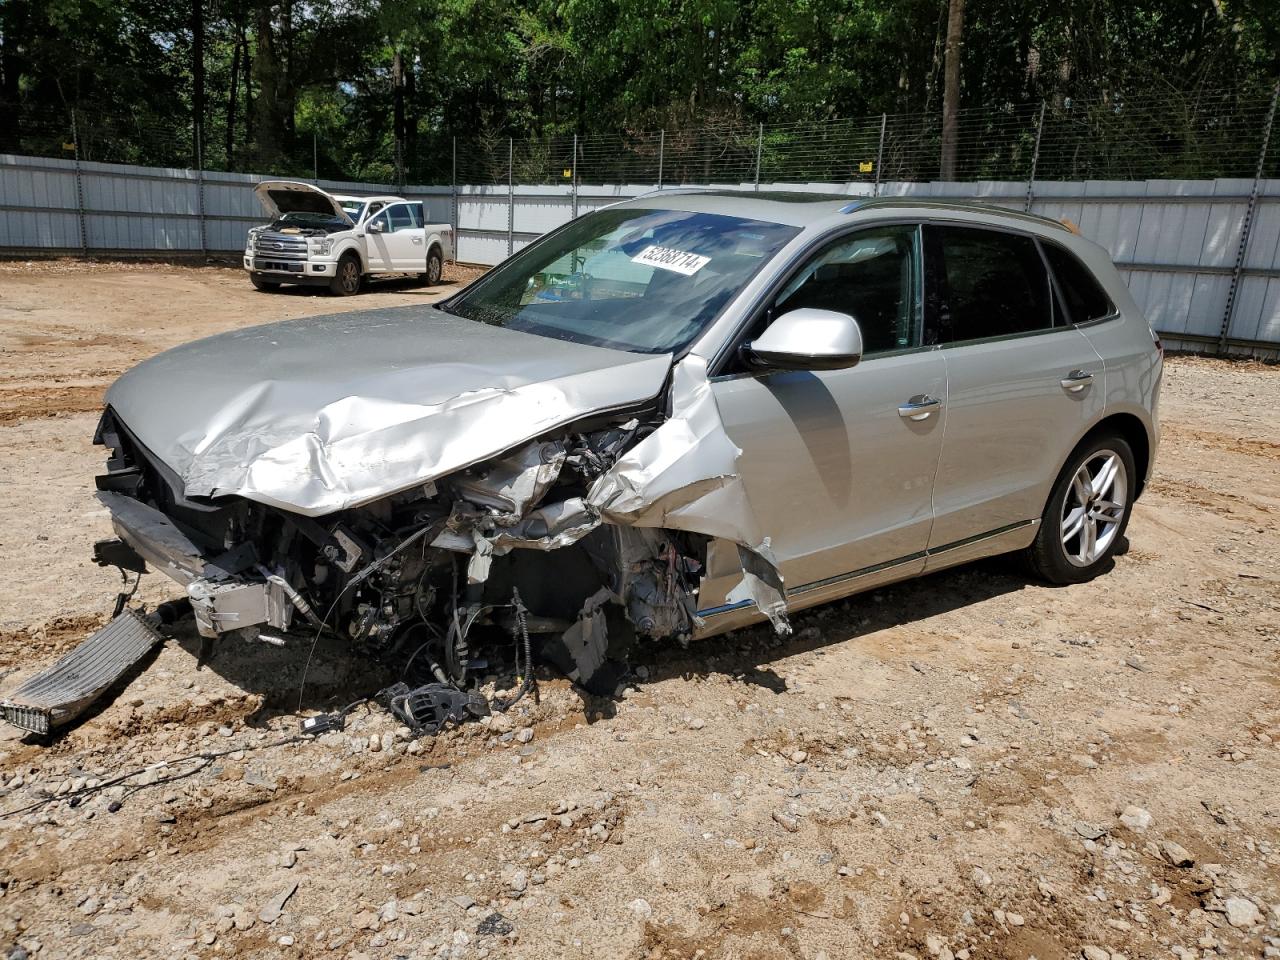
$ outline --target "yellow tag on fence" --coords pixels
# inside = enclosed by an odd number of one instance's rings
[[[563,168],[563,178],[568,179],[572,177],[572,172],[571,168]]]
[[[70,152],[74,152],[76,148],[75,143],[70,143],[64,142],[62,145],[62,150]]]
[[[870,161],[859,162],[859,173],[872,173],[874,169],[874,162]]]

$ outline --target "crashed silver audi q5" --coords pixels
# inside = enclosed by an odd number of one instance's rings
[[[125,549],[183,585],[202,637],[334,633],[368,656],[416,660],[438,684],[467,685],[476,631],[505,630],[584,684],[611,690],[630,645],[642,638],[691,638],[765,619],[786,633],[789,611],[985,555],[1022,549],[1042,576],[1063,583],[1094,577],[1122,545],[1130,511],[1154,460],[1160,347],[1104,251],[1057,222],[986,207],[814,195],[689,191],[657,194],[586,214],[533,243],[472,285],[437,305],[346,313],[237,330],[171,350],[134,368],[112,385],[96,440],[112,451],[99,491]]]

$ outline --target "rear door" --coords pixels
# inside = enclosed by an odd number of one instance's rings
[[[945,365],[940,352],[922,345],[921,263],[919,227],[911,223],[868,228],[828,243],[795,271],[774,297],[757,326],[744,339],[757,335],[772,317],[806,306],[851,313],[860,324],[866,349],[860,364],[844,370],[755,372],[735,367],[712,382],[718,408],[730,438],[741,448],[740,466],[753,510],[780,563],[793,607],[845,593],[888,566],[901,576],[922,568],[932,517],[930,494],[943,438],[946,394]],[[711,563],[700,606],[712,608],[741,574],[730,562],[720,571]]]
[[[948,401],[946,428],[934,490],[934,521],[928,549],[938,552],[1040,517],[1057,473],[1088,423],[1098,415],[1104,402],[1103,364],[1087,337],[1071,323],[1062,306],[1036,238],[1014,231],[947,225],[925,225],[927,334],[941,346],[947,369]]]

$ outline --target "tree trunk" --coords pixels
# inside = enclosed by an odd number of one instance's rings
[[[248,39],[247,25],[242,23],[240,27],[240,45],[243,52],[244,123],[244,137],[243,141],[247,150],[251,149],[254,134],[253,123],[254,101],[253,97],[252,74],[253,65],[251,51]]]
[[[256,51],[253,60],[252,76],[258,86],[258,95],[254,101],[255,111],[254,126],[256,141],[256,151],[252,161],[261,165],[263,173],[274,172],[281,158],[281,146],[284,130],[281,89],[281,70],[270,6],[262,5],[255,10]]]
[[[965,0],[949,0],[948,26],[944,57],[944,86],[940,176],[943,181],[953,181],[956,177],[956,167],[961,68],[961,50]]]
[[[243,142],[245,150],[250,150],[250,146],[253,141],[253,56],[248,46],[248,24],[241,23],[241,48],[244,52],[244,138]]]
[[[393,99],[393,133],[397,185],[402,191],[405,183],[404,170],[405,123],[404,73],[403,55],[397,48],[393,54],[392,67]]]
[[[203,168],[205,162],[204,155],[205,84],[204,51],[205,30],[204,21],[203,0],[192,0],[191,13],[192,45],[191,55],[192,79],[192,103],[194,152],[197,168]]]
[[[225,162],[228,170],[234,170],[236,112],[237,108],[239,77],[241,66],[241,59],[242,51],[240,39],[237,35],[233,40],[233,58],[230,71],[225,130]]]
[[[23,58],[20,54],[21,41],[19,35],[19,29],[30,24],[27,13],[11,0],[6,4],[0,4],[0,138],[13,141],[5,144],[4,149],[20,153],[21,121],[19,106],[21,96],[19,79],[24,70]]]

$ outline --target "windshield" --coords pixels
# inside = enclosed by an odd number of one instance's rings
[[[600,211],[584,216],[532,245],[441,308],[473,320],[570,341],[647,353],[677,352],[692,342],[764,263],[800,231],[795,227],[717,214],[629,208]]]
[[[351,219],[354,223],[359,223],[365,206],[365,202],[358,200],[343,200],[338,203],[341,208]]]

